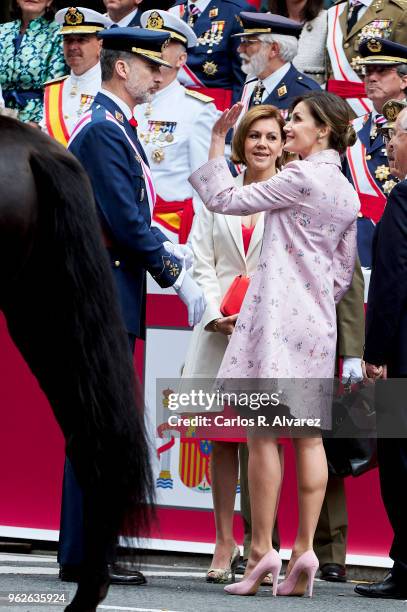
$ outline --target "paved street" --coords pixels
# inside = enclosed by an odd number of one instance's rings
[[[407,610],[407,602],[368,600],[359,597],[353,592],[353,583],[338,585],[317,581],[314,590],[314,598],[284,598],[272,599],[271,589],[263,587],[256,597],[240,598],[230,596],[224,593],[222,586],[205,583],[203,567],[199,560],[194,564],[192,557],[179,563],[178,557],[167,557],[162,565],[154,556],[148,564],[143,563],[142,569],[148,578],[148,584],[141,587],[125,587],[113,586],[100,610],[139,612],[235,612],[242,610],[250,612],[277,610],[295,612],[305,610],[315,612],[333,612],[337,611],[352,612],[383,612]],[[8,595],[20,593],[56,594],[65,596],[66,602],[70,601],[75,589],[75,585],[60,582],[57,576],[58,570],[55,554],[14,554],[0,553],[0,612],[55,612],[63,610],[64,604],[23,604],[9,603]]]

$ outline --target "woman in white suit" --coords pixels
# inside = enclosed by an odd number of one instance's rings
[[[206,310],[200,324],[195,327],[189,348],[183,373],[183,378],[215,378],[228,344],[228,338],[233,332],[237,314],[225,318],[219,310],[222,299],[237,275],[251,276],[255,272],[260,253],[264,227],[264,212],[242,217],[213,213],[202,207],[193,229],[190,239],[194,255],[194,278],[203,289],[207,302]],[[210,569],[207,574],[207,581],[220,583],[228,581],[238,562],[240,554],[233,535],[233,519],[236,481],[238,470],[238,440],[214,441],[211,462],[212,487],[216,528],[216,546]],[[284,122],[278,109],[270,105],[259,105],[249,110],[239,124],[234,137],[232,147],[232,161],[246,165],[246,170],[235,179],[237,187],[266,180],[275,174],[280,164],[284,139]]]

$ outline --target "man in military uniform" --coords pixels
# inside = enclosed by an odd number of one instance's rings
[[[241,12],[240,16],[243,26],[243,32],[237,35],[240,39],[238,50],[242,64],[242,71],[249,76],[241,93],[241,101],[244,106],[244,111],[256,104],[271,104],[286,112],[294,98],[311,90],[320,89],[319,83],[299,72],[291,63],[297,52],[302,25],[290,19],[272,14]]]
[[[382,114],[383,106],[390,99],[401,100],[405,98],[407,89],[407,47],[378,37],[362,40],[359,50],[359,63],[363,68],[366,93],[373,106],[373,110],[362,117],[356,118],[353,123],[358,139],[354,146],[347,150],[344,172],[357,191],[361,202],[358,224],[358,252],[363,267],[371,268],[371,249],[375,224],[381,219],[386,203],[386,199],[395,183],[395,179],[391,175],[384,143],[380,128],[385,119]]]
[[[89,109],[96,94],[100,90],[101,81],[100,66],[99,62],[101,47],[101,41],[96,37],[97,32],[109,26],[110,20],[99,13],[90,9],[79,7],[72,7],[58,11],[54,19],[61,25],[65,60],[71,71],[70,75],[46,83],[44,91],[44,111],[41,126],[51,136],[66,147],[74,127],[81,115]]]
[[[328,11],[328,32],[327,36],[328,70],[327,90],[340,96],[347,100],[356,117],[369,113],[372,109],[372,105],[366,94],[358,60],[360,56],[359,49],[362,39],[375,37],[407,45],[407,0],[339,0]]]
[[[166,248],[167,238],[158,228],[149,226],[156,196],[149,165],[132,124],[132,107],[150,100],[151,93],[161,82],[159,66],[170,66],[162,57],[161,48],[169,37],[169,33],[148,31],[140,28],[114,28],[100,33],[103,43],[101,58],[102,87],[89,111],[84,114],[75,128],[70,141],[69,150],[80,160],[90,179],[101,221],[104,240],[116,283],[124,321],[128,333],[130,347],[133,353],[136,338],[145,338],[145,300],[146,270],[150,273],[161,287],[173,287],[188,309],[188,321],[191,326],[199,322],[205,308],[205,300],[201,290],[187,273],[180,260],[173,253],[183,255],[183,245],[176,245],[176,250]],[[80,569],[83,536],[80,518],[80,493],[67,463],[65,475],[70,487],[68,494],[65,489],[61,525],[61,541],[59,560],[62,566],[60,577],[73,579]],[[130,573],[122,566],[111,571],[111,582],[123,584],[141,584],[146,581],[142,573]],[[76,512],[70,506],[76,500]]]
[[[142,0],[103,0],[108,16],[115,27],[133,27],[140,26],[140,15],[141,13],[138,7],[141,4]]]
[[[177,16],[165,11],[154,10],[144,12],[141,17],[141,26],[157,31],[170,32],[170,42],[162,52],[163,58],[171,64],[171,68],[161,67],[162,82],[150,102],[136,107],[134,116],[138,122],[138,134],[150,164],[157,193],[157,198],[152,219],[173,242],[186,243],[194,214],[202,203],[188,181],[188,177],[197,169],[207,161],[212,127],[219,114],[210,97],[183,87],[177,79],[178,72],[187,60],[187,49],[193,48],[197,44],[197,39],[192,29]]]
[[[218,109],[223,110],[239,100],[239,95],[244,79],[237,52],[238,40],[232,36],[241,31],[239,13],[243,10],[249,11],[254,9],[243,0],[188,0],[183,4],[175,7],[169,11],[177,15],[187,22],[197,36],[198,44],[189,50],[187,63],[179,69],[178,78],[183,85],[194,88],[203,93],[213,98]]]

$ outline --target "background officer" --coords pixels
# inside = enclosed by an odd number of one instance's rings
[[[45,85],[44,94],[44,111],[41,127],[62,144],[67,146],[72,130],[82,114],[88,110],[101,84],[101,77],[99,60],[102,42],[96,36],[97,32],[109,26],[110,20],[98,12],[82,7],[71,7],[58,11],[55,17],[56,21],[61,25],[65,61],[71,70],[70,75],[49,82]]]
[[[143,0],[103,0],[107,13],[107,15],[114,24],[119,27],[134,27],[140,25],[140,13],[139,6]]]
[[[355,119],[353,123],[358,139],[354,146],[348,149],[344,166],[344,172],[357,191],[361,202],[361,209],[359,214],[357,235],[359,256],[363,267],[371,268],[371,256],[372,242],[375,225],[381,218],[386,204],[386,198],[396,183],[391,175],[384,143],[380,128],[385,119],[382,114],[383,106],[390,99],[401,100],[405,98],[407,89],[407,47],[384,39],[371,38],[363,40],[359,49],[360,58],[359,63],[363,68],[366,93],[373,106],[373,110],[364,116]]]
[[[157,227],[150,227],[151,211],[154,205],[155,191],[147,159],[131,124],[133,107],[150,99],[151,92],[161,80],[159,65],[169,65],[162,59],[161,48],[170,35],[137,28],[115,28],[99,33],[104,43],[101,57],[102,87],[89,112],[84,114],[72,135],[69,150],[80,160],[90,179],[101,221],[104,239],[117,287],[125,325],[128,333],[130,347],[133,352],[136,338],[145,338],[145,301],[146,271],[148,270],[161,287],[173,287],[188,307],[188,318],[190,325],[196,324],[202,316],[205,306],[203,293],[182,266],[181,261],[168,252],[163,244],[168,240]],[[64,491],[61,531],[60,563],[80,571],[82,534],[82,524],[70,505],[80,494],[67,464],[65,481],[69,483],[70,491]],[[141,573],[128,572],[124,567],[116,566],[111,573],[112,583],[142,584],[146,580]],[[66,568],[62,567],[62,577],[66,577]]]
[[[235,37],[240,40],[238,48],[239,55],[242,62],[242,69],[245,74],[250,75],[241,93],[241,100],[244,105],[244,111],[256,104],[271,104],[282,110],[287,110],[294,98],[305,93],[310,90],[320,89],[319,84],[296,69],[291,62],[297,53],[298,45],[298,39],[301,33],[302,25],[295,21],[278,15],[259,13],[241,12],[240,16],[243,26],[243,31]]]
[[[170,12],[179,16],[192,28],[198,39],[198,44],[189,50],[187,64],[180,69],[178,76],[181,83],[186,86],[195,88],[199,91],[214,98],[217,109],[223,110],[239,99],[239,95],[244,79],[237,52],[238,41],[232,35],[241,31],[239,13],[243,10],[249,11],[255,9],[242,0],[189,0],[173,8]]]
[[[366,96],[359,61],[360,56],[359,49],[362,39],[375,37],[393,41],[405,45],[407,44],[407,0],[346,0],[341,2],[336,2],[328,11],[328,32],[327,36],[328,72],[327,90],[340,96],[347,100],[356,116],[364,115],[372,110],[372,104]]]
[[[141,25],[153,30],[169,32],[171,37],[168,45],[162,52],[163,58],[171,64],[171,68],[161,67],[162,80],[150,103],[135,107],[135,116],[138,122],[138,133],[152,170],[157,196],[153,220],[172,241],[183,243],[187,241],[194,214],[202,203],[188,181],[188,177],[207,161],[212,127],[217,118],[218,113],[210,97],[187,89],[181,85],[177,79],[178,70],[187,62],[187,50],[196,46],[197,39],[193,31],[183,20],[166,11],[154,10],[145,12],[141,15]]]

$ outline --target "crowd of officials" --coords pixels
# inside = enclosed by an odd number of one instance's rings
[[[188,323],[194,327],[183,375],[192,378],[333,378],[340,356],[343,382],[406,376],[406,237],[407,113],[404,109],[407,84],[407,0],[347,0],[323,7],[322,0],[271,0],[268,6],[253,6],[241,0],[200,0],[147,6],[146,0],[103,0],[106,13],[74,5],[55,11],[53,0],[15,0],[12,20],[0,25],[0,104],[8,113],[55,138],[80,160],[91,181],[132,352],[137,338],[145,338],[146,271],[162,288],[173,287],[188,309]],[[284,468],[283,449],[277,438],[263,437],[213,441],[212,484],[217,539],[207,581],[225,584],[239,570],[245,579],[225,588],[234,595],[255,593],[260,584],[273,584],[274,595],[310,594],[318,567],[324,580],[345,581],[347,514],[343,479],[329,475],[322,440],[317,430],[314,435],[295,439],[299,498],[299,526],[285,580],[277,585],[280,566],[276,517]],[[391,551],[394,567],[382,583],[356,586],[359,595],[407,599],[407,536],[404,520],[407,510],[407,445],[405,439],[378,440],[382,495],[395,536]],[[78,580],[83,554],[82,498],[71,464],[66,461],[59,556],[62,580]],[[219,306],[232,281],[239,275],[252,277],[240,314],[224,315]],[[239,470],[245,534],[243,563],[233,535],[234,500]],[[145,576],[117,564],[110,568],[112,583],[143,585]],[[293,415],[327,418],[322,401],[313,399],[312,406],[288,404]],[[364,276],[370,283],[365,335]]]

